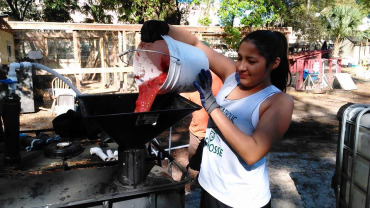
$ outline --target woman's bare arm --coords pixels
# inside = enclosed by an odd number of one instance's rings
[[[236,67],[235,62],[231,59],[215,51],[198,40],[195,36],[185,29],[170,25],[170,29],[168,35],[176,40],[189,44],[201,49],[207,56],[209,60],[210,70],[211,70],[223,81],[231,74],[235,72],[236,71]]]
[[[232,148],[240,155],[247,164],[251,165],[257,162],[269,152],[274,142],[282,138],[290,125],[293,109],[294,101],[290,96],[284,93],[279,93],[269,98],[261,105],[260,112],[261,112],[260,119],[255,131],[252,136],[248,136],[237,128],[223,113],[219,108],[217,108],[211,112],[210,116]]]

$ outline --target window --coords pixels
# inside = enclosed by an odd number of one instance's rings
[[[11,56],[11,46],[8,45],[7,47],[8,55],[9,59]]]
[[[10,41],[7,41],[7,46],[8,58],[11,58],[12,56],[12,47]]]

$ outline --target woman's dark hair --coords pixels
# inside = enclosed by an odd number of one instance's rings
[[[276,31],[273,32],[268,30],[258,30],[248,34],[241,42],[242,43],[245,41],[249,41],[255,44],[259,52],[266,60],[266,68],[278,57],[280,58],[280,63],[278,67],[271,72],[270,78],[272,84],[281,90],[285,92],[288,85],[290,85],[291,79],[291,75],[289,67],[288,59],[287,54],[287,40],[285,36],[281,33]]]

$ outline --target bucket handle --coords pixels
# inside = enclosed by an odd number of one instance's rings
[[[136,51],[143,52],[149,52],[158,53],[164,55],[170,56],[172,58],[176,59],[176,62],[180,62],[180,59],[169,54],[157,51],[144,49],[128,49],[127,51],[119,53],[118,56],[121,60],[123,63],[124,61],[124,63],[129,65],[129,64],[125,62],[122,58],[123,56],[128,54],[129,53]]]

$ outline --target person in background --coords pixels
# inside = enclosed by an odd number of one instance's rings
[[[202,189],[200,203],[200,207],[249,207],[253,208],[260,207],[271,207],[271,196],[266,156],[276,142],[280,140],[289,128],[293,113],[294,101],[288,94],[284,93],[291,79],[287,55],[287,41],[283,33],[266,30],[258,30],[248,34],[241,42],[238,49],[238,57],[236,62],[206,46],[187,30],[159,21],[152,20],[145,22],[141,30],[141,37],[143,42],[157,41],[163,35],[168,35],[176,40],[192,45],[201,49],[208,57],[210,69],[224,82],[216,97],[212,93],[212,76],[208,69],[200,69],[199,78],[201,83],[193,82],[199,92],[202,104],[209,116],[201,165],[198,181]]]
[[[201,158],[202,156],[203,145],[199,145],[204,143],[201,141],[204,139],[206,131],[208,120],[208,115],[204,108],[199,110],[192,113],[192,119],[189,126],[189,140],[188,155],[189,163],[187,167],[197,171],[201,170],[200,169]],[[213,81],[212,84],[212,92],[215,97],[222,85],[222,81],[215,74],[211,72]],[[181,94],[186,98],[195,103],[201,105],[200,95],[198,91],[193,92],[185,93]]]

